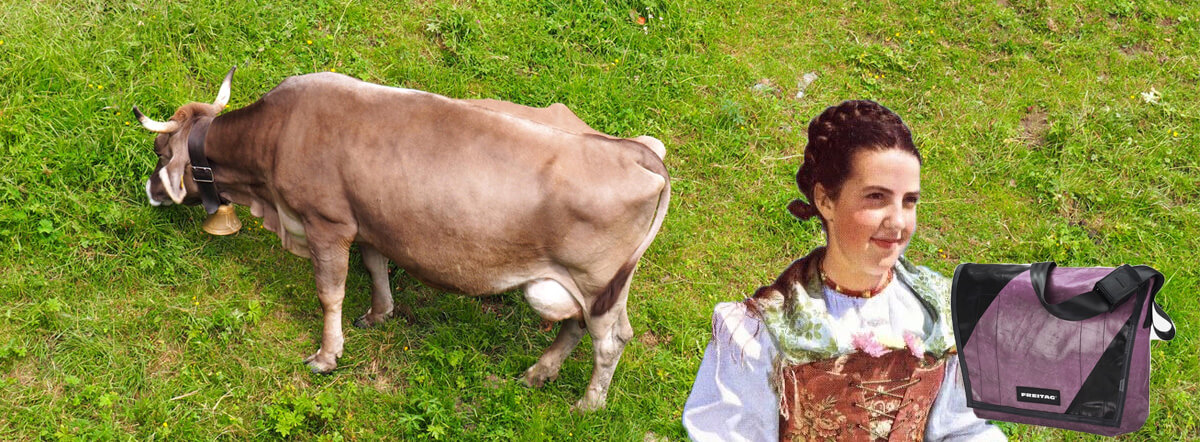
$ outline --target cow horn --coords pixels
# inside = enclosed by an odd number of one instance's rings
[[[221,85],[216,99],[213,104],[219,110],[223,109],[227,104],[229,100],[231,92],[231,83],[232,77],[236,69],[236,65],[228,71]]]
[[[179,129],[180,123],[176,121],[159,122],[151,119],[140,112],[136,104],[133,108],[133,112],[141,124],[147,129],[153,132],[160,133],[172,133]]]

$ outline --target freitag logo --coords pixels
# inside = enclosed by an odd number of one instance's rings
[[[1060,405],[1060,391],[1058,390],[1029,387],[1020,387],[1019,385],[1016,389],[1018,401],[1025,402],[1053,405]]]

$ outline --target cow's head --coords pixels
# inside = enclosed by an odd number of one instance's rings
[[[192,177],[188,148],[188,138],[194,124],[201,119],[215,117],[226,105],[230,96],[231,82],[235,68],[227,72],[216,99],[212,104],[193,102],[180,107],[168,121],[164,122],[155,121],[142,114],[136,105],[132,109],[141,124],[147,129],[158,134],[154,142],[154,148],[158,161],[155,171],[146,182],[145,187],[150,204],[154,206],[168,205],[172,202],[191,205],[199,204],[201,200],[198,188]]]

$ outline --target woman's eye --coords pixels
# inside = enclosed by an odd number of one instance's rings
[[[867,197],[869,199],[878,200],[883,199],[884,195],[882,193],[876,192],[874,193],[868,194]]]
[[[917,197],[910,197],[909,198],[905,198],[904,203],[910,205],[915,205],[919,202]]]

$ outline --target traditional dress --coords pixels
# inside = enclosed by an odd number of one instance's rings
[[[952,350],[948,280],[930,269],[913,265],[902,257],[894,267],[894,280],[878,295],[867,299],[847,296],[825,287],[816,269],[825,250],[821,248],[792,264],[773,284],[759,289],[753,297],[742,302],[717,304],[713,318],[713,334],[683,413],[683,424],[694,440],[973,440],[1006,440],[1002,432],[978,418],[965,405],[962,382]]]

